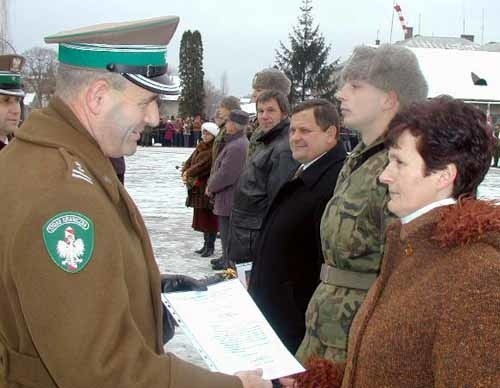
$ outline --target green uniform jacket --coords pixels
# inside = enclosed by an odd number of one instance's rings
[[[210,372],[181,360],[170,354],[164,355],[162,340],[162,316],[159,273],[145,225],[136,206],[116,177],[110,162],[67,106],[56,98],[47,109],[35,111],[18,131],[16,140],[0,154],[0,195],[2,202],[0,209],[0,387],[62,387],[66,388],[117,387],[149,388],[242,387],[238,378]],[[66,212],[86,216],[95,227],[94,243],[89,262],[77,271],[67,272],[52,259],[44,239],[45,223],[54,216]],[[90,253],[89,239],[85,246],[86,254]]]
[[[355,167],[367,152],[383,143],[382,138],[367,147],[361,142],[352,152],[340,173],[333,197],[328,203],[323,214],[320,229],[322,248],[326,264],[342,270],[364,273],[378,274],[383,250],[384,234],[387,224],[394,219],[387,211],[388,193],[387,186],[379,182],[378,178],[388,162],[387,151],[383,149],[371,156],[356,169]],[[317,356],[332,360],[342,360],[346,358],[347,339],[351,323],[366,294],[366,290],[338,286],[321,282],[318,286],[309,304],[306,314],[306,333],[303,341],[297,352],[297,358],[303,363],[312,356]]]

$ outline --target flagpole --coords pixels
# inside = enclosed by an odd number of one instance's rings
[[[393,24],[394,17],[394,13],[396,0],[393,1],[392,14],[391,21],[390,34],[389,43],[392,43]]]

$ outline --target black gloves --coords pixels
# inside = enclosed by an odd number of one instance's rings
[[[161,288],[163,293],[178,291],[206,291],[207,289],[206,283],[202,280],[198,280],[184,275],[161,274]]]
[[[202,280],[198,280],[187,276],[181,275],[161,274],[161,292],[188,291],[207,291],[206,282]],[[173,336],[175,332],[175,320],[163,305],[163,343],[166,344]]]

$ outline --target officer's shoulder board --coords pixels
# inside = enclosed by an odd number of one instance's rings
[[[66,170],[67,174],[66,175],[70,180],[74,179],[83,181],[90,184],[94,184],[94,179],[89,171],[86,167],[84,163],[75,156],[71,154],[65,149],[59,149],[61,154],[66,163]]]

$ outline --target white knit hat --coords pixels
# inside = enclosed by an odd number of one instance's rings
[[[205,130],[210,133],[215,137],[219,132],[220,129],[219,128],[215,123],[209,122],[205,122],[204,124],[203,122],[201,129],[204,130]]]

